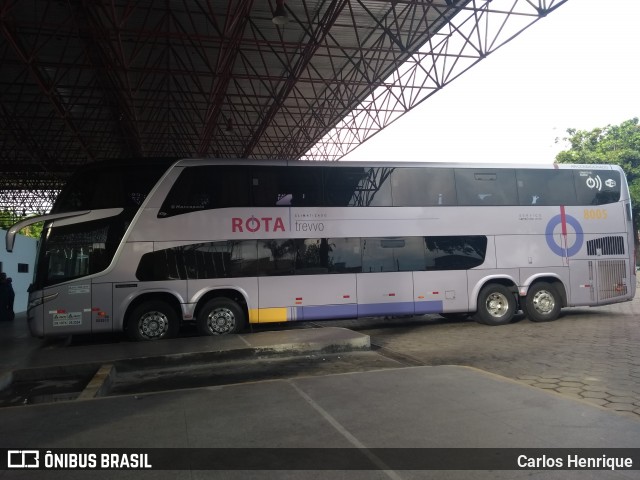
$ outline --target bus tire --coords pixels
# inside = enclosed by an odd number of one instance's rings
[[[530,321],[537,322],[549,322],[557,319],[560,313],[561,307],[561,299],[556,289],[553,285],[546,282],[538,282],[531,286],[527,294],[525,302],[525,312]]]
[[[222,335],[238,333],[243,330],[246,322],[246,316],[243,309],[233,300],[226,298],[215,298],[208,301],[199,312],[196,319],[197,328],[200,335],[208,336],[215,335]]]
[[[126,328],[126,333],[131,340],[138,341],[152,341],[175,337],[178,334],[179,326],[178,314],[172,306],[166,302],[161,300],[150,300],[142,303],[133,309],[129,317]]]
[[[489,284],[482,288],[478,297],[478,308],[475,317],[477,322],[492,326],[504,325],[510,323],[516,311],[516,301],[513,294],[506,286],[499,284]]]

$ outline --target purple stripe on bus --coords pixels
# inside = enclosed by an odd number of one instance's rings
[[[304,306],[295,306],[295,320],[318,320],[345,319],[370,316],[393,315],[406,315],[434,313],[439,313],[443,311],[443,301],[424,301],[422,302],[402,302],[356,305],[357,304],[336,305]]]
[[[317,320],[340,319],[357,318],[357,305],[353,304],[347,304],[345,305],[308,306],[300,307],[303,312],[298,312],[299,316],[301,313],[304,320]]]
[[[441,313],[443,310],[443,302],[440,300],[436,301],[425,301],[415,302],[415,313],[416,315],[432,313]]]
[[[366,304],[358,304],[358,316],[361,317],[391,315],[413,315],[415,311],[414,308],[414,302],[394,302],[390,303]]]

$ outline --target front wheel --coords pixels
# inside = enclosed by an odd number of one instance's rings
[[[198,331],[201,335],[222,335],[238,333],[243,329],[246,321],[246,316],[243,310],[235,301],[225,298],[215,298],[208,301],[200,311],[197,316],[196,320]]]
[[[477,322],[492,326],[504,325],[510,323],[516,311],[516,302],[514,296],[507,287],[500,284],[489,284],[482,288],[478,297],[478,309],[475,317]]]
[[[136,341],[151,341],[174,337],[177,335],[179,328],[178,316],[174,308],[166,302],[161,300],[154,300],[142,303],[133,309],[130,315],[127,323],[126,332],[130,339]]]
[[[528,318],[534,322],[549,322],[557,319],[560,313],[561,307],[561,300],[554,285],[544,282],[538,282],[532,286],[527,294],[525,304],[525,311]]]

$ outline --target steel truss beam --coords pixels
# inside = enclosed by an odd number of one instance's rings
[[[474,0],[459,9],[459,13],[435,35],[431,36],[426,44],[365,98],[362,102],[324,135],[321,140],[302,156],[304,160],[338,160],[384,128],[421,103],[529,27],[567,1],[565,0],[552,1],[540,0],[536,2],[529,0]],[[327,99],[322,106],[327,109],[333,108],[332,102],[340,102],[340,99]],[[307,125],[306,128],[322,128],[321,126]],[[428,8],[440,8],[431,4]]]
[[[279,27],[270,21],[276,0],[72,0],[53,2],[12,1],[0,3],[0,167],[6,180],[0,187],[0,198],[20,200],[16,212],[39,209],[39,198],[50,198],[72,170],[89,162],[126,156],[169,157],[201,156],[337,160],[426,99],[567,0],[287,0],[284,4],[291,21]],[[31,200],[22,190],[42,191]]]

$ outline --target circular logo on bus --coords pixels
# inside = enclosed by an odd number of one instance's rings
[[[546,234],[546,241],[550,249],[557,255],[571,257],[577,254],[581,249],[584,239],[584,232],[578,220],[574,217],[570,215],[565,215],[566,224],[571,226],[575,232],[575,239],[574,243],[566,248],[556,242],[553,234],[556,227],[562,223],[562,216],[559,214],[550,219],[546,227],[545,236]]]

